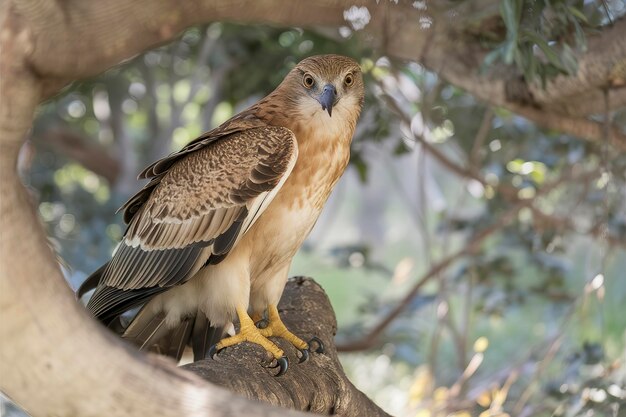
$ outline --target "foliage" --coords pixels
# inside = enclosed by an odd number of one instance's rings
[[[586,26],[594,27],[606,23],[607,18],[599,3],[579,0],[536,1],[516,0],[502,0],[500,4],[500,13],[505,32],[505,37],[492,52],[486,55],[484,62],[487,67],[500,60],[508,65],[515,65],[523,75],[527,83],[531,83],[538,79],[545,85],[545,80],[560,74],[574,75],[577,71],[576,53],[585,51],[587,47],[585,31]],[[482,33],[489,44],[501,37],[498,33]]]

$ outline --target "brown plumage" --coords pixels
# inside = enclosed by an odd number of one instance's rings
[[[97,287],[87,306],[95,316],[144,348],[157,347],[161,352],[179,357],[188,338],[193,337],[195,358],[206,355],[209,343],[222,334],[207,330],[227,326],[239,315],[241,330],[237,337],[224,339],[218,349],[245,340],[261,344],[278,359],[283,353],[265,337],[279,334],[304,351],[308,345],[287,331],[274,311],[285,284],[291,260],[313,226],[333,187],[348,163],[350,144],[363,101],[363,82],[358,64],[349,58],[335,55],[309,57],[299,63],[270,95],[217,128],[199,137],[177,152],[152,164],[140,176],[151,181],[122,207],[128,228],[112,259],[87,279],[78,294]],[[256,318],[269,313],[270,326],[260,331],[249,325],[248,310]],[[120,328],[120,315],[142,304],[146,304],[126,329]]]

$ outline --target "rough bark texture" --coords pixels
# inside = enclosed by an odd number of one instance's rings
[[[279,305],[280,314],[288,328],[298,335],[306,339],[316,336],[322,340],[325,350],[322,354],[312,353],[308,361],[299,365],[296,348],[279,339],[274,339],[286,353],[290,361],[288,372],[280,377],[275,377],[266,369],[259,365],[266,359],[263,350],[255,345],[245,344],[226,349],[218,354],[215,360],[210,359],[189,364],[183,367],[207,380],[251,399],[257,399],[273,404],[298,410],[328,415],[337,415],[349,417],[372,416],[389,416],[361,392],[346,378],[338,358],[334,340],[337,327],[334,313],[326,294],[318,284],[310,278],[296,277],[289,281]]]
[[[461,36],[463,18],[477,11],[497,9],[497,0],[451,3],[453,9],[419,11],[409,2],[351,0],[245,0],[241,1],[117,0],[5,0],[0,3],[0,121],[0,339],[7,342],[0,344],[0,369],[2,389],[36,417],[53,414],[59,416],[167,416],[299,415],[244,399],[154,356],[138,354],[104,331],[77,305],[55,262],[27,192],[21,184],[15,169],[19,150],[32,123],[36,106],[71,81],[94,75],[146,49],[170,40],[189,25],[219,20],[311,27],[337,27],[346,25],[342,12],[354,5],[367,6],[372,18],[362,33],[363,39],[390,56],[418,60],[451,82],[489,103],[505,106],[547,126],[558,126],[563,131],[580,135],[581,125],[588,126],[586,139],[602,140],[602,130],[585,116],[603,112],[598,91],[609,90],[614,107],[626,103],[623,71],[626,54],[626,18],[616,22],[613,28],[602,32],[589,41],[589,52],[579,57],[581,69],[576,77],[556,77],[545,92],[524,85],[518,86],[507,73],[480,75],[481,51],[477,44],[468,44]],[[624,150],[626,143],[623,133],[613,130],[613,141]],[[420,17],[433,17],[431,29],[421,27]],[[319,357],[302,369],[324,359]]]

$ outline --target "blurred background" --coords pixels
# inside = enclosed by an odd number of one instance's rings
[[[61,261],[69,284],[75,288],[107,259],[124,232],[123,218],[114,211],[143,184],[135,179],[140,169],[216,126],[270,92],[300,59],[314,54],[337,53],[354,57],[363,67],[367,89],[366,103],[353,144],[351,163],[309,239],[293,263],[291,274],[312,276],[326,289],[337,314],[342,362],[351,381],[384,409],[397,416],[625,416],[626,362],[626,156],[610,147],[607,141],[592,142],[542,128],[504,109],[485,105],[416,63],[398,62],[361,45],[352,34],[364,16],[356,9],[347,17],[358,24],[332,31],[216,23],[187,30],[178,40],[140,55],[98,77],[73,84],[40,108],[32,134],[21,155],[19,168],[37,203],[39,214]],[[573,19],[589,28],[608,24],[607,11],[615,18],[626,13],[624,2],[586,2],[572,12]],[[546,78],[567,70],[565,58],[560,61],[540,61],[538,77]],[[626,110],[609,108],[604,115],[626,131]],[[4,402],[3,414],[20,415],[15,407]],[[571,48],[585,47],[583,37],[571,42]],[[506,60],[495,48],[490,60]]]

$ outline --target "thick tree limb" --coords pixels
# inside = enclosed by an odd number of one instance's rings
[[[419,10],[409,1],[399,3],[362,0],[313,0],[305,3],[293,2],[287,8],[281,0],[232,1],[222,0],[189,2],[140,0],[133,2],[114,0],[103,2],[32,0],[22,0],[14,5],[14,13],[24,19],[31,45],[27,54],[28,65],[44,82],[45,96],[53,94],[68,81],[93,75],[141,51],[170,39],[187,26],[213,20],[228,20],[240,22],[262,22],[309,27],[337,27],[346,25],[342,12],[353,6],[367,7],[371,18],[362,33],[365,40],[384,54],[403,59],[417,60],[447,80],[486,102],[526,114],[538,111],[555,117],[528,118],[548,128],[559,126],[568,134],[578,131],[568,121],[578,119],[576,126],[586,123],[583,131],[591,139],[602,139],[586,116],[602,112],[602,89],[613,89],[612,102],[615,107],[625,106],[624,73],[626,63],[626,18],[620,18],[611,28],[604,28],[598,35],[590,36],[588,51],[579,55],[579,72],[574,76],[559,76],[548,82],[546,90],[538,85],[525,85],[511,68],[500,68],[490,73],[481,72],[483,56],[488,52],[477,41],[464,34],[465,28],[492,16],[497,9],[497,2],[486,0],[478,2],[482,7],[466,10],[469,6],[450,3],[427,5],[431,9]],[[626,136],[617,130],[614,134],[614,141],[625,147]]]
[[[288,372],[280,377],[274,377],[260,365],[265,355],[262,349],[252,345],[245,344],[226,349],[218,354],[215,360],[210,359],[183,366],[187,369],[214,383],[252,399],[256,399],[280,406],[327,415],[339,415],[349,417],[372,416],[389,416],[360,392],[347,379],[339,362],[334,342],[334,336],[336,332],[336,320],[328,298],[320,286],[311,279],[299,277],[289,280],[279,307],[281,315],[288,328],[307,340],[316,335],[323,341],[326,351],[322,354],[312,353],[307,362],[298,365],[295,348],[279,339],[275,340],[290,358],[290,366]]]
[[[537,108],[545,109],[552,113],[570,116],[584,116],[603,112],[603,89],[614,89],[617,107],[626,104],[626,94],[623,87],[626,83],[626,34],[626,17],[619,18],[612,26],[605,27],[596,33],[588,33],[588,46],[586,52],[577,54],[578,71],[574,76],[560,75],[548,81],[545,88],[539,83],[527,85],[511,67],[497,66],[488,72],[480,71],[484,56],[489,52],[469,37],[465,31],[468,26],[478,22],[472,22],[472,15],[467,9],[474,4],[484,4],[480,11],[479,23],[493,16],[493,8],[489,9],[488,4],[498,6],[498,1],[477,1],[462,3],[454,9],[440,10],[435,13],[435,33],[432,41],[439,48],[439,53],[430,52],[435,45],[428,46],[428,53],[423,53],[421,62],[450,82],[466,90],[482,100],[507,107],[507,104],[530,104]],[[400,52],[408,59],[411,49],[406,45]],[[445,27],[441,28],[441,20],[446,20]]]

